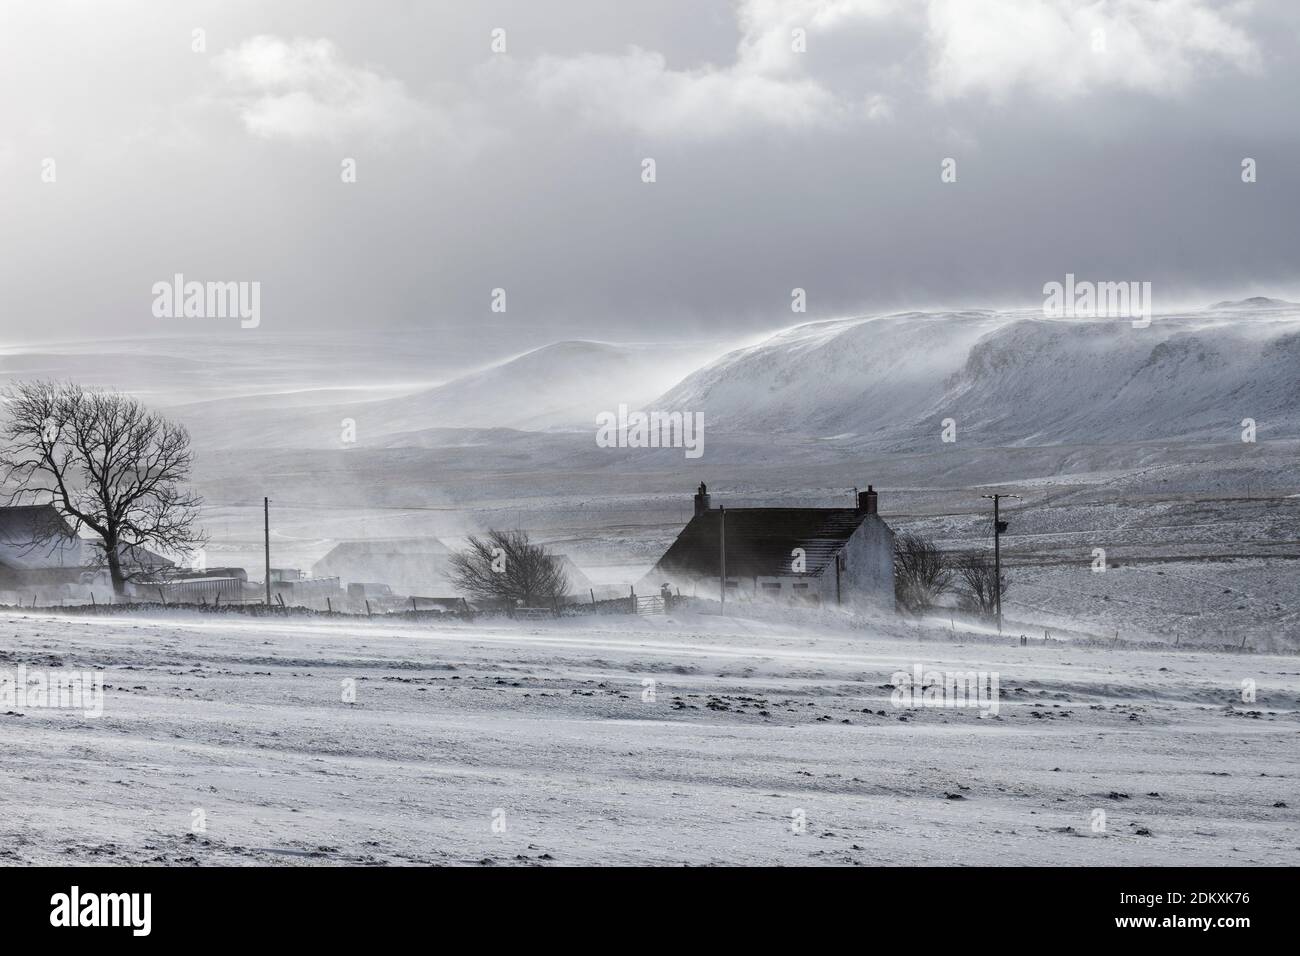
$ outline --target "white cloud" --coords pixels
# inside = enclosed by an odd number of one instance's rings
[[[810,47],[816,55],[817,39],[856,23],[882,22],[896,16],[909,16],[913,8],[901,0],[744,0],[737,8],[737,22],[742,34],[738,49],[738,66],[767,75],[779,75],[798,71],[804,64],[806,54],[794,53],[791,44],[791,32],[798,27],[807,31]]]
[[[214,64],[225,84],[222,98],[236,110],[248,132],[259,137],[297,142],[341,142],[362,137],[387,141],[408,136],[453,146],[460,152],[473,152],[490,134],[469,107],[445,108],[420,101],[410,94],[400,79],[345,61],[334,43],[327,39],[285,38],[257,35],[215,57]]]
[[[834,97],[812,80],[775,78],[744,68],[669,70],[662,54],[633,47],[624,56],[589,54],[572,58],[541,57],[533,67],[528,82],[538,100],[545,106],[570,106],[593,122],[611,121],[653,135],[687,132],[698,134],[724,133],[750,121],[779,126],[795,126],[822,121],[836,110]]]
[[[929,7],[929,41],[931,45],[931,90],[940,100],[982,93],[999,100],[1018,88],[1059,100],[1105,89],[1128,90],[1166,96],[1179,93],[1191,83],[1199,70],[1225,66],[1250,73],[1258,66],[1258,53],[1251,39],[1229,19],[1241,6],[1221,11],[1205,0],[1096,0],[1087,4],[1071,0],[931,0]]]
[[[570,106],[590,121],[615,123],[652,135],[678,134],[709,135],[725,133],[744,125],[792,127],[837,121],[852,115],[850,105],[805,69],[808,53],[795,52],[793,30],[803,29],[810,47],[846,23],[884,17],[898,8],[897,0],[746,0],[738,6],[737,19],[741,34],[736,59],[731,65],[670,70],[662,53],[632,47],[622,55],[588,54],[575,57],[541,56],[530,71],[529,83],[537,99],[546,106]],[[860,111],[863,116],[882,118],[889,114],[884,98],[867,98],[871,106]]]
[[[1217,5],[1211,0],[808,0],[743,0],[735,10],[739,37],[734,63],[672,70],[661,53],[633,47],[624,53],[538,58],[527,76],[533,95],[546,106],[571,108],[590,121],[619,125],[648,134],[719,135],[745,125],[789,127],[840,122],[889,120],[898,112],[898,91],[871,88],[908,74],[914,48],[929,56],[928,90],[938,100],[981,94],[1000,101],[1013,91],[1060,100],[1110,88],[1171,97],[1185,90],[1203,70],[1222,68],[1250,72],[1258,67],[1259,54],[1249,35],[1234,22],[1248,11],[1248,4]],[[821,55],[839,40],[846,46],[887,35],[898,39],[897,47],[878,47],[855,63],[853,76],[836,76],[836,58]],[[795,52],[791,41],[794,29],[806,31],[808,53]]]
[[[890,98],[882,94],[872,94],[865,98],[863,105],[864,113],[869,120],[876,121],[885,121],[892,120],[894,116],[894,105]]]

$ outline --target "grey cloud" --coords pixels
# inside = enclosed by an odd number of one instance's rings
[[[150,315],[150,285],[170,276],[263,282],[263,330],[308,335],[319,329],[475,329],[505,350],[514,338],[740,335],[791,323],[790,288],[807,288],[811,317],[906,307],[1028,305],[1063,274],[1152,281],[1158,298],[1215,299],[1261,291],[1296,298],[1297,135],[1291,103],[1300,73],[1294,54],[1300,12],[1281,0],[1245,5],[1190,0],[1158,5],[1017,0],[986,5],[988,24],[970,25],[956,4],[872,0],[676,3],[526,3],[375,8],[328,0],[280,4],[173,4],[163,17],[129,5],[103,10],[56,2],[6,10],[0,37],[0,73],[6,88],[0,155],[6,253],[0,263],[15,338],[177,332]],[[1108,54],[1079,50],[1100,17]],[[488,309],[493,287],[509,289],[509,314]],[[794,53],[786,40],[795,25],[807,30],[807,53]],[[208,30],[208,55],[189,51],[193,26]],[[508,30],[508,54],[489,52],[492,28]],[[40,182],[42,158],[58,159],[58,183]],[[1258,160],[1259,183],[1240,182],[1240,161]],[[958,182],[940,183],[942,158],[957,159]],[[357,159],[358,182],[340,182],[342,158]],[[659,181],[641,183],[640,162],[655,157]]]

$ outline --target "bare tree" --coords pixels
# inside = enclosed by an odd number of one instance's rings
[[[896,602],[901,609],[910,613],[918,613],[932,607],[940,596],[952,589],[953,574],[945,554],[930,540],[914,533],[902,533],[895,538],[894,566]]]
[[[98,566],[107,566],[115,594],[123,595],[127,580],[151,571],[145,547],[185,556],[205,540],[194,526],[202,500],[185,489],[193,462],[187,430],[150,411],[136,399],[116,393],[91,392],[71,383],[19,382],[2,392],[8,418],[0,431],[0,477],[10,504],[52,504],[76,534],[84,527],[99,538],[95,543]]]
[[[504,599],[527,607],[561,598],[568,592],[569,582],[557,559],[543,546],[531,543],[527,533],[521,530],[509,531],[489,530],[485,539],[470,535],[467,549],[452,554],[450,561],[453,582],[463,591],[475,597],[486,599]]]
[[[986,552],[970,552],[961,556],[955,565],[960,582],[959,591],[963,607],[989,618],[994,614],[997,605],[996,580],[997,575],[994,562]],[[1008,579],[1004,570],[1000,583],[1001,595],[1005,596],[1008,590]]]

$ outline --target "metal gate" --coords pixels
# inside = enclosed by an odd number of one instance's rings
[[[665,602],[663,597],[659,595],[653,596],[640,596],[636,597],[636,614],[662,614],[666,613]]]

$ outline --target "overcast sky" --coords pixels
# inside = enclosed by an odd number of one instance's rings
[[[0,7],[0,280],[6,340],[201,330],[256,335],[222,320],[154,318],[151,285],[181,272],[187,279],[261,282],[262,334],[378,327],[613,339],[745,334],[791,324],[790,289],[807,289],[809,318],[911,307],[1036,305],[1043,283],[1064,277],[1152,281],[1156,306],[1252,293],[1300,294],[1299,3],[1196,0],[532,0],[460,2],[9,0]],[[506,289],[507,314],[490,312],[492,289]],[[1258,183],[1242,183],[1242,158],[1256,159]],[[955,158],[957,182],[941,182],[941,162]],[[344,159],[356,160],[357,182],[341,182]],[[655,159],[657,182],[642,182],[644,158]],[[504,29],[505,53],[491,51],[495,28]]]

